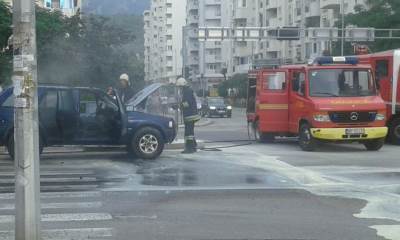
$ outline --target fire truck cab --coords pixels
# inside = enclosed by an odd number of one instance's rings
[[[385,126],[386,120],[386,106],[378,92],[370,65],[360,65],[356,57],[320,57],[306,65],[291,65],[270,69],[262,69],[249,72],[247,119],[254,132],[256,139],[261,142],[273,141],[276,136],[299,136],[299,146],[305,151],[311,151],[315,150],[319,142],[361,142],[369,151],[378,151],[383,145],[389,129]]]
[[[376,78],[377,86],[380,92],[382,97],[386,104],[387,108],[387,125],[389,128],[389,133],[388,138],[393,144],[400,145],[400,72],[400,49],[395,49],[397,50],[392,50],[378,53],[363,55],[358,56],[360,63],[370,64],[374,71]]]

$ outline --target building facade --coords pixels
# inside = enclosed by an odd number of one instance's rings
[[[177,77],[182,75],[183,71],[182,47],[183,45],[182,30],[186,21],[186,6],[185,1],[179,0],[152,0],[150,10],[144,12],[145,48],[145,82],[162,82],[166,83],[176,80]]]
[[[199,27],[269,27],[273,28],[282,27],[298,27],[302,28],[321,27],[333,27],[341,15],[341,0],[187,0],[187,18],[184,30],[183,59],[185,74],[197,88],[208,88],[219,83],[225,79],[239,73],[247,73],[254,65],[257,60],[282,59],[288,62],[298,63],[317,55],[321,55],[325,50],[330,51],[332,43],[328,41],[316,41],[312,40],[290,41],[267,40],[255,41],[243,41],[199,42],[197,36]],[[353,12],[356,5],[365,5],[366,0],[345,0],[343,8],[345,14]]]
[[[259,14],[258,25],[272,28],[288,26],[304,28],[323,27],[329,28],[335,26],[341,15],[341,0],[288,0],[284,1],[276,0],[259,0],[258,16]],[[275,59],[273,58],[287,59],[295,63],[299,62],[303,62],[308,59],[313,57],[322,55],[324,51],[332,51],[332,42],[319,40],[304,40],[300,41],[280,41],[276,40],[262,41],[258,43],[255,59]],[[356,6],[361,5],[365,6],[366,0],[345,0],[343,7],[344,14],[353,13]]]

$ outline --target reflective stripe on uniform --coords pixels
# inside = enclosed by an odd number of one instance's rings
[[[196,114],[197,115],[195,115],[184,117],[184,121],[187,122],[196,122],[200,120],[201,118],[201,116]]]
[[[185,140],[195,140],[195,136],[185,136]]]
[[[189,107],[189,103],[188,102],[184,102],[183,101],[182,106],[185,108]]]

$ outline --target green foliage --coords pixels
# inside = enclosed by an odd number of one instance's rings
[[[346,26],[351,25],[359,27],[370,27],[382,29],[400,29],[400,1],[396,0],[367,0],[367,8],[365,8],[360,5],[356,6],[354,14],[350,14],[345,17]],[[370,48],[374,52],[383,51],[398,48],[400,48],[400,42],[397,40],[377,40],[371,43],[366,43]],[[345,54],[352,54],[353,50],[351,44],[347,42],[345,46]],[[340,54],[340,42],[334,43],[334,55]],[[340,24],[336,26],[341,27]]]
[[[11,79],[12,65],[11,66],[12,57],[12,53],[10,49],[6,49],[8,44],[8,40],[12,33],[11,25],[12,19],[10,8],[4,1],[0,1],[0,85],[6,85],[10,83]]]
[[[129,74],[134,87],[140,88],[143,84],[144,76],[144,64],[138,53],[142,53],[142,43],[137,43],[135,35],[141,32],[137,29],[143,28],[143,22],[141,18],[129,16],[118,16],[110,18],[92,15],[81,17],[79,13],[71,17],[67,17],[58,11],[52,11],[37,7],[36,16],[38,60],[38,72],[39,82],[44,83],[59,84],[77,86],[91,86],[103,88],[110,86],[115,86],[120,74],[125,73]],[[6,76],[11,76],[11,71],[4,71],[11,68],[11,58],[4,57],[2,52],[0,59],[1,66],[0,73],[6,72]],[[6,25],[11,26],[11,20]],[[135,26],[135,28],[129,27],[129,24]],[[11,13],[8,18],[11,19]]]
[[[229,88],[235,89],[233,88],[235,88],[239,90],[238,96],[236,97],[241,98],[245,98],[247,94],[247,83],[248,79],[247,74],[237,74],[233,76],[228,80],[223,82],[218,86],[218,90],[219,96],[223,97],[227,97],[227,93]]]

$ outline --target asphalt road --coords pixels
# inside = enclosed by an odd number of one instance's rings
[[[43,239],[190,239],[330,239],[335,240],[352,239],[400,239],[400,147],[387,145],[381,152],[368,152],[360,145],[322,145],[318,152],[308,153],[300,151],[294,139],[282,139],[273,144],[255,144],[217,149],[224,146],[239,145],[247,142],[222,142],[248,139],[244,112],[236,110],[232,119],[212,119],[212,125],[196,128],[197,137],[206,141],[207,151],[200,151],[193,155],[182,155],[177,151],[166,151],[161,158],[153,161],[131,160],[122,152],[83,152],[47,153],[42,156],[41,163]],[[5,154],[0,154],[0,239],[12,239],[14,205],[13,184],[13,164]]]

